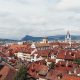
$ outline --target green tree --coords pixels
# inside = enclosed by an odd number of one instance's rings
[[[27,71],[25,66],[21,66],[14,79],[15,80],[26,80]]]
[[[22,65],[14,78],[14,80],[36,80],[36,79],[31,77],[27,72],[27,67],[26,67],[23,65]]]
[[[52,62],[49,66],[50,69],[54,69],[55,65],[55,62]]]
[[[77,62],[76,63],[80,65],[80,59],[77,59],[73,61]]]

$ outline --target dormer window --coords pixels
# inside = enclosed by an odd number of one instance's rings
[[[32,69],[32,72],[35,72],[35,69]]]
[[[71,56],[74,56],[74,54],[71,54]]]
[[[54,53],[54,55],[58,54],[56,53],[58,52]]]
[[[2,74],[0,74],[0,79],[2,76]]]
[[[65,67],[65,65],[63,64],[60,66]]]
[[[56,65],[56,67],[59,67],[59,65]]]
[[[72,67],[72,65],[68,65],[68,67]]]

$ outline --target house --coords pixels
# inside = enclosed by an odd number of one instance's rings
[[[30,61],[31,59],[31,54],[19,52],[18,53],[14,53],[15,55],[16,56],[22,60],[25,60]]]
[[[4,64],[5,65],[1,64],[0,65],[0,80],[14,80],[14,77],[16,73],[16,70],[8,65]]]

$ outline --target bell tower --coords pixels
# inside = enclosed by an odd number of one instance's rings
[[[71,36],[69,31],[67,31],[67,35],[65,37],[65,42],[69,43],[71,46]]]
[[[44,43],[48,43],[48,37],[44,37],[43,42]]]

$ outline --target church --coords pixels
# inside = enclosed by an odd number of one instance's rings
[[[71,46],[71,36],[69,31],[67,31],[67,35],[65,37],[65,42],[70,44]]]

